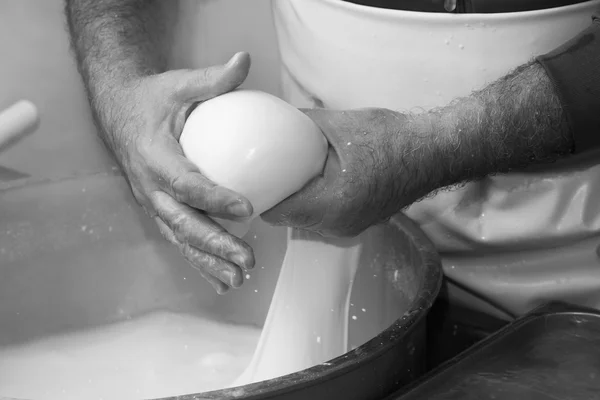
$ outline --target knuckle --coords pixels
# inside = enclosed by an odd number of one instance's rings
[[[171,217],[170,224],[171,228],[175,234],[178,239],[187,242],[186,237],[187,239],[188,217],[182,214],[178,214]]]
[[[182,178],[181,175],[170,176],[168,183],[168,186],[175,200],[179,202],[183,202],[187,199],[184,198],[183,191],[184,193],[182,186],[183,186],[182,182]]]
[[[220,256],[226,254],[233,245],[232,241],[222,232],[210,231],[204,238],[204,245],[214,253]]]
[[[218,212],[225,211],[224,197],[222,191],[217,188],[219,187],[215,186],[210,188],[205,191],[202,197],[202,204],[204,209],[208,211],[214,212]]]
[[[180,250],[183,255],[188,261],[191,264],[196,267],[206,271],[206,269],[209,265],[211,261],[210,258],[206,257],[203,253],[196,249],[188,243],[185,242],[181,244]]]
[[[210,85],[212,82],[214,74],[212,68],[204,68],[198,76],[199,80],[198,84],[203,85]]]
[[[186,172],[186,173],[174,176],[170,178],[168,183],[169,189],[176,201],[187,204],[193,208],[205,211],[210,211],[214,212],[214,203],[219,201],[213,194],[214,190],[206,187],[206,183],[202,180],[200,176],[191,172]]]

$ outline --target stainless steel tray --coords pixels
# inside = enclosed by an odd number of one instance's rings
[[[401,400],[426,399],[431,400],[478,399],[513,400],[521,399],[534,400],[585,400],[600,399],[600,312],[562,303],[549,303],[506,326],[399,392],[386,399],[391,400]]]

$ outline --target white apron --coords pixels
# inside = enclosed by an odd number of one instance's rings
[[[600,1],[596,0],[576,5],[539,11],[504,14],[442,14],[407,12],[360,6],[338,0],[273,0],[272,4],[282,63],[282,92],[285,99],[298,107],[311,107],[323,103],[326,107],[338,109],[365,107],[383,107],[398,110],[416,110],[445,105],[458,96],[464,96],[498,78],[537,55],[548,52],[574,36],[590,24],[593,11],[600,10]],[[582,305],[600,308],[600,165],[595,165],[598,154],[570,159],[539,170],[492,177],[414,204],[406,213],[421,225],[442,254],[444,270],[449,282],[447,295],[452,301],[507,319],[519,315],[550,299],[563,300]]]

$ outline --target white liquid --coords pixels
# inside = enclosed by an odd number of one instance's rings
[[[358,266],[360,251],[360,243],[358,238],[345,240],[335,239],[326,239],[311,232],[288,229],[288,246],[272,301],[258,346],[250,364],[242,376],[235,382],[236,386],[270,379],[305,369],[332,359],[347,352],[348,310],[352,285]]]
[[[157,312],[137,319],[93,330],[48,338],[21,346],[0,350],[0,396],[47,400],[92,399],[144,399],[202,392],[230,386],[233,381],[249,363],[259,338],[260,329],[251,327],[231,325],[196,317],[163,312]]]
[[[226,324],[203,318],[164,312],[157,312],[128,321],[91,330],[47,338],[20,346],[0,349],[0,396],[45,400],[96,399],[145,399],[197,393],[256,382],[299,371],[334,358],[346,352],[349,299],[360,252],[359,240],[326,240],[315,234],[289,229],[288,234],[288,248],[263,330],[251,327]]]

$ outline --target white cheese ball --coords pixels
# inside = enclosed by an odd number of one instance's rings
[[[251,202],[255,213],[244,223],[235,223],[214,218],[233,234],[240,237],[248,231],[251,220],[299,190],[309,181],[322,172],[327,155],[328,143],[318,126],[304,113],[277,97],[263,92],[250,90],[236,90],[203,102],[189,115],[180,138],[180,143],[186,157],[198,167],[202,174],[214,182],[243,195]]]

